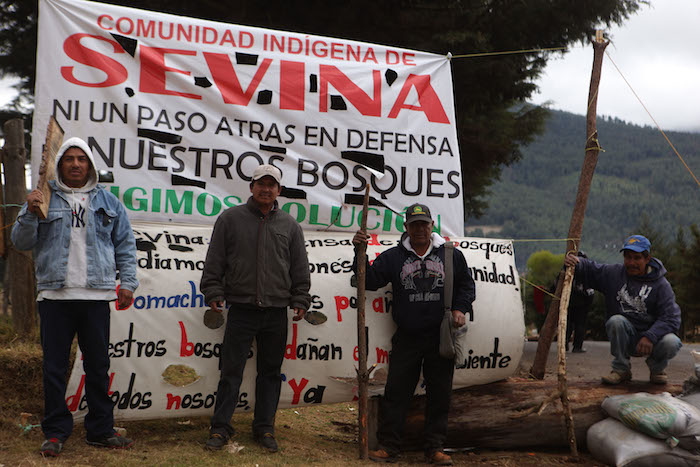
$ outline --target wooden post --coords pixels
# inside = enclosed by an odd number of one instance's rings
[[[363,242],[358,245],[356,253],[357,273],[357,322],[358,344],[358,368],[357,372],[358,390],[358,419],[359,459],[368,459],[368,428],[367,424],[368,414],[368,388],[369,374],[367,370],[367,338],[365,330],[365,308],[366,248],[367,244]],[[360,230],[366,232],[368,206],[369,202],[369,184],[366,184]]]
[[[25,337],[32,334],[36,326],[35,313],[34,284],[35,280],[31,252],[19,251],[10,242],[7,254],[8,268],[10,275],[4,279],[11,281],[10,289],[12,308],[13,325],[16,332],[21,336]],[[24,167],[26,160],[26,153],[24,145],[24,121],[20,119],[13,119],[6,122],[3,127],[5,136],[4,159],[6,190],[6,195],[5,199],[7,204],[22,205],[26,200],[27,192]],[[14,222],[21,208],[11,206],[6,210],[8,223]]]
[[[6,238],[9,236],[5,234],[6,226],[5,219],[7,218],[5,214],[4,197],[4,188],[2,178],[0,178],[0,258],[5,258],[7,249],[7,242]],[[4,157],[4,150],[0,148],[0,172],[2,172],[3,161]]]
[[[6,259],[9,234],[5,234],[10,222],[6,223],[7,216],[5,215],[4,196],[4,185],[0,177],[0,206],[0,232],[0,258]],[[3,266],[3,289],[2,310],[2,314],[6,316],[8,315],[9,305],[9,291],[10,277],[8,264],[6,260]],[[4,149],[0,148],[0,173],[2,169],[4,157]]]
[[[587,200],[600,149],[597,138],[596,119],[598,89],[601,75],[602,63],[604,52],[609,42],[603,40],[602,31],[597,31],[596,39],[593,43],[594,56],[588,101],[586,142],[585,147],[585,155],[580,177],[578,189],[569,229],[566,252],[578,252],[578,241],[581,237]],[[549,350],[559,316],[559,304],[565,281],[562,273],[560,273],[557,288],[539,337],[537,351],[529,374],[538,379],[543,379]],[[559,336],[560,341],[565,339],[565,333]]]

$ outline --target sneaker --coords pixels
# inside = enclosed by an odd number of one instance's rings
[[[583,353],[587,352],[586,349],[582,348],[573,348],[572,353]]]
[[[205,444],[205,448],[211,450],[220,450],[228,443],[228,439],[224,436],[218,433],[211,433],[209,438]]]
[[[116,432],[111,435],[95,440],[86,439],[86,443],[91,446],[107,448],[120,449],[127,449],[133,446],[134,442],[133,440],[122,436]]]
[[[267,450],[272,453],[277,452],[278,450],[278,445],[275,439],[273,434],[268,432],[263,434],[260,436],[255,437],[255,441]]]
[[[45,439],[40,448],[40,454],[44,457],[58,457],[63,447],[63,443],[56,438]]]
[[[395,463],[397,459],[396,456],[391,455],[383,449],[379,449],[377,450],[369,451],[368,454],[369,459],[376,462]]]
[[[618,372],[614,370],[608,375],[601,378],[603,384],[610,385],[616,385],[621,383],[626,382],[631,380],[631,371],[622,372]]]
[[[668,380],[668,376],[662,371],[663,372],[655,373],[650,373],[650,382],[654,384],[664,385],[667,384]]]
[[[453,462],[450,456],[441,451],[435,451],[430,455],[426,457],[426,462],[437,465],[453,465]]]

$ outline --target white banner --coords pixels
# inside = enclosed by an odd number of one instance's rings
[[[225,325],[212,330],[202,323],[206,308],[199,284],[212,227],[179,225],[133,224],[138,246],[138,277],[141,283],[131,308],[112,312],[110,350],[110,393],[116,403],[115,414],[118,418],[141,419],[212,414],[219,375],[218,358]],[[349,401],[356,397],[355,372],[357,361],[356,289],[350,286],[353,251],[350,234],[305,232],[311,271],[312,315],[327,318],[325,322],[313,324],[308,320],[292,322],[290,313],[288,340],[284,364],[280,407]],[[512,243],[506,240],[471,238],[452,238],[464,254],[476,283],[476,298],[472,314],[467,316],[468,357],[462,364],[466,367],[455,371],[454,388],[487,383],[508,377],[517,370],[523,349],[524,319]],[[372,392],[382,392],[391,336],[396,328],[391,317],[392,295],[388,288],[367,294],[366,320],[368,343],[368,365],[378,364],[372,375]],[[78,354],[66,394],[69,408],[78,418],[85,415],[86,404],[82,364]],[[240,391],[239,412],[254,408],[256,350],[253,345]],[[173,386],[164,379],[163,373],[172,365],[189,367],[199,379],[184,387]],[[397,235],[375,235],[367,248],[370,259],[398,242]],[[423,392],[422,380],[416,392]]]
[[[36,90],[32,150],[32,173],[36,184],[48,120],[53,114],[67,135],[84,138],[93,150],[99,170],[113,173],[109,188],[124,203],[132,220],[208,224],[225,209],[248,199],[250,176],[259,163],[272,163],[283,171],[281,206],[301,223],[304,229],[357,230],[361,209],[353,204],[369,182],[375,203],[369,210],[369,230],[379,233],[403,232],[402,210],[418,200],[431,208],[441,235],[463,234],[462,188],[450,64],[445,56],[353,41],[221,23],[78,0],[40,0]]]

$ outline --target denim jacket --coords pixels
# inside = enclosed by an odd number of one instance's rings
[[[120,286],[133,292],[138,286],[136,275],[136,249],[134,236],[125,209],[118,199],[99,184],[89,192],[89,208],[87,212],[87,287],[97,289],[114,289],[116,285],[116,271],[119,270]],[[11,237],[13,243],[20,250],[33,249],[38,291],[63,288],[65,282],[71,232],[72,212],[65,194],[51,180],[50,184],[52,189],[47,219],[41,219],[27,210],[27,203],[22,207],[12,230]]]

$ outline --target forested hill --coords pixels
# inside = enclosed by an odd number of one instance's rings
[[[679,228],[700,223],[700,188],[657,128],[627,124],[621,120],[599,117],[597,125],[601,150],[593,181],[586,211],[581,248],[594,259],[605,262],[620,260],[618,249],[626,236],[638,230],[646,216],[650,226],[670,240],[674,239]],[[557,254],[564,252],[565,242],[533,242],[521,240],[542,239],[562,239],[567,235],[584,155],[586,124],[584,116],[552,110],[544,133],[522,150],[523,156],[519,162],[503,170],[501,179],[492,186],[488,210],[482,219],[467,219],[467,234],[516,239],[516,261],[521,272],[531,252],[545,249]],[[700,179],[700,133],[666,132],[668,137],[696,176]],[[497,227],[495,231],[477,226]]]

